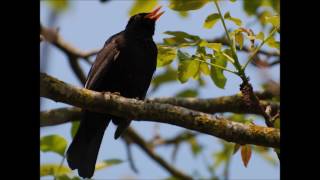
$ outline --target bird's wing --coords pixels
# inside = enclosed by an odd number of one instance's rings
[[[104,76],[103,74],[107,73],[112,65],[113,61],[117,58],[120,52],[118,45],[117,39],[118,39],[120,33],[116,34],[111,37],[106,41],[104,46],[99,52],[96,57],[96,59],[93,65],[90,70],[86,81],[85,88],[93,90],[95,90],[99,87],[96,86],[100,83],[98,83]]]

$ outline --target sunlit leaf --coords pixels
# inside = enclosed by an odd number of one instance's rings
[[[242,33],[240,32],[239,32],[235,34],[235,41],[239,46],[240,49],[242,49],[244,41],[244,38]]]
[[[129,16],[130,16],[140,13],[145,12],[143,13],[151,12],[157,5],[157,0],[135,0],[135,2],[131,8],[129,12]]]
[[[69,3],[71,3],[67,0],[52,0],[50,1],[45,1],[53,10],[59,13],[60,12],[66,11],[69,7],[70,6]]]
[[[96,163],[96,167],[95,168],[96,170],[100,170],[111,166],[117,165],[123,162],[122,160],[118,159],[108,159],[110,160],[105,160],[101,162]]]
[[[57,176],[70,173],[71,171],[68,167],[64,166],[59,167],[61,166],[60,165],[54,164],[42,164],[40,167],[40,176],[47,176],[51,175],[53,176],[57,175]]]
[[[208,75],[210,75],[211,72],[210,71],[209,65],[205,63],[200,63],[200,70],[203,74]]]
[[[194,77],[198,72],[199,68],[199,61],[192,60],[192,59],[189,54],[185,52],[180,52],[182,51],[178,50],[178,57],[179,61],[178,70],[178,78],[181,83],[183,83],[187,82],[190,77]]]
[[[187,0],[189,1],[183,0],[170,0],[169,8],[178,11],[186,11],[199,9],[205,5],[210,0]]]
[[[258,39],[262,41],[264,40],[264,36],[265,37],[263,32],[259,32],[257,36],[256,34],[256,39]]]
[[[226,12],[224,16],[224,18],[233,22],[237,25],[240,26],[242,25],[242,21],[238,18],[232,17],[230,14],[230,12]]]
[[[207,17],[205,20],[204,25],[203,23],[203,27],[209,29],[213,27],[218,21],[220,17],[218,13],[214,13],[212,14],[211,14],[208,16]]]
[[[235,0],[230,0],[231,3],[232,1],[232,3],[237,1]]]
[[[64,153],[67,146],[67,141],[62,136],[58,135],[50,135],[42,137],[41,136],[40,143],[40,150],[43,152],[53,152],[57,153],[62,156],[64,156]]]
[[[269,11],[266,10],[262,12],[259,14],[259,20],[263,26],[265,26],[267,22],[266,21],[266,17],[268,17],[272,16],[272,13]]]
[[[73,123],[72,121],[71,132],[71,136],[73,139],[79,127],[80,123],[79,121],[74,121]]]
[[[222,47],[222,44],[220,43],[207,43],[206,47],[207,46],[209,48],[214,50],[215,51],[220,52]]]
[[[194,89],[186,89],[180,92],[175,95],[177,97],[194,97],[198,96],[198,91]]]
[[[159,44],[158,48],[157,65],[157,67],[161,67],[169,64],[176,58],[177,54],[177,49],[174,47],[164,46],[160,46]]]
[[[266,43],[269,47],[274,48],[280,49],[280,42],[275,40],[274,37],[269,38],[266,42]]]
[[[251,146],[249,145],[245,145],[241,146],[241,155],[244,166],[247,167],[248,164],[251,158],[251,153],[252,155],[251,150]]]
[[[280,17],[277,15],[273,16],[267,16],[265,17],[265,21],[268,23],[270,23],[275,27],[279,26],[280,22]]]

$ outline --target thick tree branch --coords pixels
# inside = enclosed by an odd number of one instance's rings
[[[185,107],[190,109],[212,114],[217,113],[231,112],[236,113],[245,113],[256,114],[261,115],[261,111],[255,108],[248,108],[248,107],[243,100],[241,94],[237,94],[239,95],[221,97],[217,98],[204,99],[194,98],[180,98],[176,97],[160,98],[149,99],[145,101],[148,102],[154,102],[179,106]],[[270,113],[275,113],[277,112],[279,108],[279,104],[261,100],[260,102],[263,107],[269,106],[270,104],[272,112]]]
[[[57,125],[73,121],[76,121],[81,119],[81,109],[79,108],[57,108],[59,109],[55,109],[41,112],[40,115],[40,127],[50,126]]]
[[[165,104],[141,101],[134,99],[130,99],[108,93],[100,93],[81,88],[74,87],[42,73],[40,75],[40,95],[53,100],[62,102],[92,111],[97,112],[106,113],[117,116],[127,118],[146,121],[151,121],[165,123],[175,125],[218,137],[222,139],[240,144],[252,144],[270,147],[274,147],[279,148],[280,140],[280,133],[279,129],[265,127],[253,125],[246,125],[220,118],[219,119],[211,115],[191,110],[181,107]]]

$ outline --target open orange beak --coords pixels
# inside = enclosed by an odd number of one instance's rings
[[[144,17],[155,21],[158,19],[159,19],[159,17],[165,12],[163,11],[159,13],[158,13],[162,6],[160,6],[154,10]]]

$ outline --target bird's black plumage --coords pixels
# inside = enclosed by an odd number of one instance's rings
[[[130,98],[135,98],[144,99],[152,78],[152,76],[156,68],[157,48],[152,38],[155,27],[155,18],[148,18],[151,13],[141,13],[131,17],[124,31],[119,32],[108,39],[103,47],[97,55],[95,62],[91,68],[86,81],[85,88],[96,91],[103,92],[118,92],[122,96]],[[80,176],[85,178],[93,176],[97,157],[104,132],[111,120],[117,127],[114,138],[118,138],[125,129],[129,126],[131,119],[125,119],[109,115],[92,112],[84,110],[82,119],[78,130],[67,152],[67,160],[71,169],[77,169]]]

